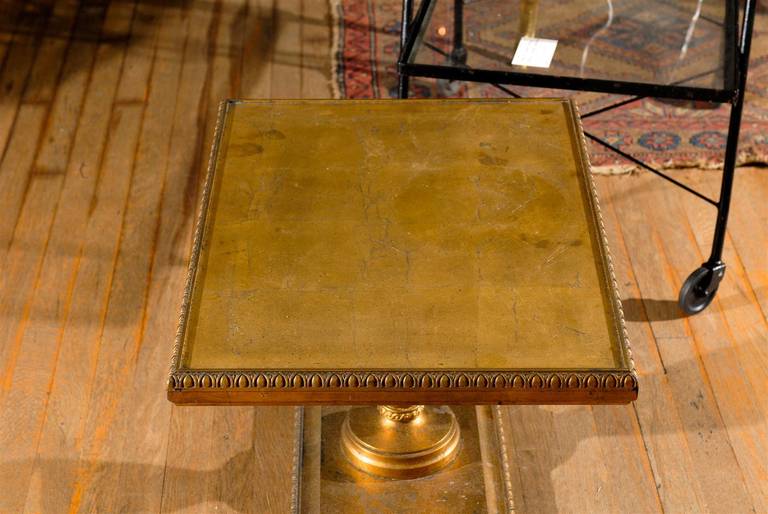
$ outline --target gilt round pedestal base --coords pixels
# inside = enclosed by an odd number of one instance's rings
[[[449,407],[416,405],[404,407],[392,406],[365,407],[351,409],[341,429],[341,445],[346,456],[355,467],[373,475],[390,478],[418,478],[434,473],[452,462],[459,450],[460,430],[455,416]]]

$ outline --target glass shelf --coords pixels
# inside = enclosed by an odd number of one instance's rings
[[[425,0],[416,17],[414,30],[418,31],[403,66],[408,74],[468,80],[609,92],[726,101],[734,90],[734,60],[736,52],[737,7],[735,2],[715,0],[464,0],[456,13],[456,0]],[[511,61],[523,36],[558,41],[550,67],[516,66]],[[457,27],[459,34],[456,43],[454,33]]]

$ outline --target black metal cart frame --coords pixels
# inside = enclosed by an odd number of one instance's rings
[[[514,85],[632,95],[628,98],[581,116],[587,118],[648,97],[730,103],[730,115],[719,198],[715,200],[678,181],[589,132],[584,132],[587,137],[637,165],[659,176],[716,207],[717,213],[715,230],[709,259],[686,278],[680,291],[678,304],[685,313],[692,314],[702,311],[710,304],[716,293],[726,269],[722,256],[734,177],[756,4],[756,0],[746,0],[740,27],[738,0],[727,0],[725,16],[725,38],[724,79],[722,88],[685,87],[685,82],[715,70],[671,84],[657,84],[537,74],[514,71],[474,69],[466,65],[467,53],[463,40],[463,0],[454,0],[454,27],[452,52],[448,53],[421,40],[422,29],[437,0],[422,0],[414,16],[413,0],[403,0],[400,39],[401,49],[397,64],[399,78],[398,91],[400,98],[408,98],[409,77],[419,77],[489,83],[513,97],[521,96],[503,85]],[[451,62],[451,66],[413,63],[418,44],[428,45],[430,49],[444,55]]]

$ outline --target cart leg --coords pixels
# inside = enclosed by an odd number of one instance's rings
[[[726,265],[722,260],[722,255],[729,211],[733,181],[735,173],[736,156],[743,101],[743,93],[739,91],[731,110],[719,200],[717,206],[717,216],[711,252],[708,260],[688,276],[679,293],[678,303],[681,309],[687,314],[695,314],[705,309],[713,300],[726,269]]]
[[[454,23],[453,48],[450,55],[451,61],[455,64],[466,64],[467,56],[467,51],[463,43],[463,10],[464,0],[454,0]]]
[[[725,237],[735,171],[738,143],[745,93],[752,31],[754,20],[755,0],[747,0],[745,8],[745,15],[740,36],[739,53],[737,57],[738,88],[732,101],[719,201],[717,205],[717,218],[711,252],[709,259],[690,275],[683,284],[679,296],[678,303],[681,309],[688,314],[694,314],[703,310],[711,303],[724,276],[726,265],[722,261],[722,254]]]
[[[403,0],[402,5],[401,31],[400,38],[400,47],[401,51],[406,47],[409,27],[412,16],[412,0]],[[398,72],[398,97],[402,99],[408,99],[409,79],[408,75],[399,69]]]

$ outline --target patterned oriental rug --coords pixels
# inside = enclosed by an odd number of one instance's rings
[[[721,167],[727,132],[729,109],[725,105],[645,99],[585,120],[585,129],[644,161],[661,168],[678,168],[683,167],[714,168]],[[397,78],[395,64],[399,47],[401,0],[332,0],[334,38],[333,88],[337,98],[377,98],[396,97]],[[763,164],[768,162],[768,22],[768,0],[761,0],[755,22],[748,82],[748,92],[742,123],[738,164]],[[507,94],[490,85],[474,83],[452,83],[430,79],[411,79],[411,97],[503,97]],[[620,96],[592,93],[559,91],[509,86],[521,96],[570,96],[576,99],[582,114],[620,100]],[[499,25],[483,26],[485,16],[468,16],[465,20],[467,44],[483,45],[483,34],[489,44],[497,43],[510,28]],[[637,167],[597,144],[590,143],[591,160],[596,172],[617,173],[632,171]],[[616,38],[600,37],[590,49],[590,58],[601,59],[625,58],[621,48],[627,42],[621,39],[630,31],[617,30]],[[709,44],[705,29],[696,29],[690,46]],[[665,42],[648,41],[647,52],[634,58],[654,58],[654,46]],[[597,28],[605,22],[604,16],[594,21]],[[670,20],[688,27],[689,20]],[[435,65],[445,59],[435,52]],[[621,29],[621,19],[616,18],[613,26]],[[587,16],[589,13],[569,13],[569,16]],[[564,8],[578,3],[564,2]],[[467,0],[467,4],[478,2],[483,0]]]

